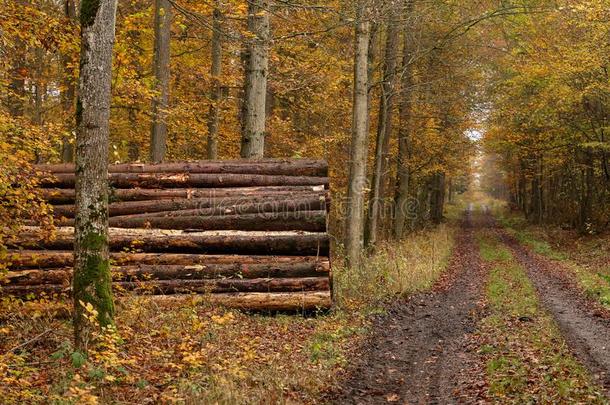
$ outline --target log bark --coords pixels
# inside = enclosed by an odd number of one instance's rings
[[[236,263],[232,264],[182,265],[145,265],[141,264],[128,266],[113,266],[111,272],[113,281],[130,281],[208,279],[221,278],[244,279],[269,278],[295,278],[328,276],[328,268],[319,266],[314,262],[305,263],[251,264]],[[72,267],[49,269],[31,269],[10,271],[2,276],[2,282],[10,286],[21,285],[55,284],[70,285],[73,273]]]
[[[221,187],[270,186],[311,186],[328,185],[330,180],[326,177],[306,176],[262,175],[252,174],[211,174],[189,173],[109,173],[108,178],[108,184],[113,187],[120,188],[132,188],[136,187],[151,188],[198,187],[202,188]],[[75,187],[75,173],[59,173],[41,180],[41,186],[46,187],[69,188]]]
[[[114,289],[118,291],[130,291],[135,290],[139,293],[145,293],[158,295],[169,294],[194,293],[258,292],[287,292],[310,291],[319,291],[330,290],[329,277],[304,277],[302,278],[272,278],[238,279],[167,280],[139,281],[117,281],[112,283]],[[57,284],[38,284],[36,285],[8,285],[2,287],[2,293],[6,295],[21,296],[32,294],[38,295],[42,293],[52,294],[57,293],[70,293],[71,289],[67,285]]]
[[[282,194],[265,195],[212,198],[178,199],[111,203],[109,207],[109,216],[114,217],[119,216],[153,214],[168,211],[179,212],[177,211],[194,210],[191,215],[212,215],[225,212],[229,210],[239,213],[281,211],[292,211],[305,208],[310,210],[323,209],[328,202],[328,194],[324,192],[289,192],[289,196]],[[56,218],[62,217],[69,218],[74,217],[74,205],[59,205],[54,207],[54,214]],[[151,216],[161,216],[157,214]]]
[[[174,308],[182,303],[195,299],[200,302],[212,305],[220,305],[232,308],[259,311],[304,311],[331,308],[332,302],[330,291],[304,291],[306,292],[282,293],[223,293],[200,296],[195,298],[191,295],[179,295],[155,296],[151,297],[160,308]]]
[[[262,311],[304,311],[330,308],[332,304],[331,291],[303,291],[301,292],[285,292],[275,293],[261,292],[245,293],[241,292],[233,293],[224,293],[212,294],[201,296],[195,296],[188,294],[158,295],[154,296],[140,297],[139,300],[154,300],[155,304],[161,309],[174,309],[178,306],[194,300],[203,303],[211,305],[219,305],[227,307],[245,310]],[[131,299],[131,296],[122,297],[120,296],[116,299],[121,300]],[[56,291],[60,293],[63,289],[60,285]]]
[[[225,188],[211,188],[201,189],[185,188],[163,189],[144,189],[140,188],[128,189],[110,189],[110,201],[139,201],[169,199],[182,198],[186,199],[201,198],[234,197],[241,197],[261,195],[290,195],[294,192],[320,191],[324,190],[324,186],[269,186],[265,187],[247,187]],[[53,204],[66,204],[74,202],[75,193],[74,189],[44,188],[41,191],[44,198],[49,202]]]
[[[15,271],[10,271],[0,277],[2,287],[23,286],[36,286],[48,284],[55,285],[62,285],[67,288],[71,283],[73,272],[73,268],[62,268],[60,269],[30,269]]]
[[[151,164],[133,163],[108,165],[108,173],[176,173],[181,172],[207,174],[223,173],[232,174],[253,174],[328,177],[328,165],[326,161],[314,159],[261,159],[257,160],[218,160]],[[34,166],[37,171],[52,173],[74,173],[75,169],[74,164],[43,164]]]
[[[196,232],[110,228],[110,248],[114,251],[119,251],[127,249],[138,249],[144,252],[193,253],[203,253],[289,255],[294,256],[311,255],[328,256],[329,250],[329,239],[327,234],[323,233],[295,232],[270,232],[218,231]],[[27,249],[47,249],[68,250],[72,248],[74,240],[72,227],[57,228],[56,237],[52,240],[40,240],[41,230],[36,227],[25,227],[15,245]]]
[[[330,264],[328,258],[312,256],[263,256],[229,255],[184,254],[160,253],[142,253],[114,252],[109,255],[113,266],[148,265],[200,265],[204,266],[225,265],[251,265],[272,267],[277,266],[308,265],[320,272],[330,272]],[[55,251],[24,250],[20,251],[7,251],[7,261],[11,270],[28,269],[46,269],[68,267],[73,267],[73,251]]]
[[[139,214],[132,214],[112,217],[111,220],[117,219],[163,217],[203,216],[222,215],[230,215],[256,213],[264,213],[269,212],[282,213],[304,211],[308,211],[327,210],[329,202],[327,196],[318,195],[297,200],[271,200],[260,203],[253,203],[218,205],[208,208],[199,208],[169,211],[161,211]]]
[[[145,228],[191,230],[231,230],[254,231],[293,231],[326,232],[326,211],[297,211],[295,212],[269,212],[249,214],[204,216],[197,215],[191,216],[128,218],[115,217],[110,219],[109,225],[118,228]]]
[[[277,311],[301,311],[331,308],[332,302],[330,291],[316,291],[314,292],[282,293],[238,293],[216,294],[206,297],[211,303],[239,309]]]

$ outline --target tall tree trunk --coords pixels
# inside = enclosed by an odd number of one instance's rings
[[[388,149],[392,130],[392,116],[396,76],[398,37],[398,26],[397,13],[392,8],[387,28],[383,72],[383,79],[381,87],[379,119],[377,130],[377,136],[374,171],[369,205],[368,228],[368,244],[373,245],[377,242],[379,230],[379,223],[384,205],[383,199],[385,195],[383,178],[387,169],[389,157]]]
[[[43,83],[44,69],[44,48],[38,47],[34,49],[35,59],[35,72],[34,95],[34,105],[32,123],[38,126],[43,126],[43,96],[46,91]]]
[[[368,58],[367,67],[367,83],[368,87],[367,94],[367,105],[370,106],[372,101],[372,96],[374,92],[375,74],[375,66],[379,50],[379,43],[378,38],[380,31],[380,25],[373,20],[372,20],[370,25],[369,42],[367,58]],[[366,129],[368,135],[370,133],[370,113],[367,117]]]
[[[543,183],[540,158],[537,158],[534,163],[535,165],[535,172],[532,181],[532,198],[531,202],[532,208],[531,210],[533,214],[533,221],[538,224],[542,223],[543,217],[543,197],[542,193]]]
[[[17,38],[15,42],[15,53],[13,56],[12,68],[10,73],[9,96],[7,101],[9,113],[14,117],[20,117],[24,115],[25,85],[25,78],[24,73],[26,69],[25,62],[26,47],[24,43],[21,39]]]
[[[62,95],[64,111],[67,113],[67,116],[71,116],[74,106],[75,91],[74,70],[71,66],[71,59],[69,55],[63,55],[62,58],[64,81],[64,91]],[[62,147],[61,154],[62,162],[66,163],[70,163],[74,161],[74,145],[70,135],[65,135],[62,140]],[[76,20],[76,8],[74,0],[65,0],[64,9],[66,20],[71,23]],[[67,126],[68,132],[72,133],[73,129],[73,120]]]
[[[453,195],[454,191],[453,186],[453,178],[451,177],[450,176],[448,180],[447,193],[448,193],[447,200],[448,203],[453,203]]]
[[[583,171],[582,190],[581,195],[580,210],[579,231],[585,235],[589,230],[589,227],[592,221],[592,210],[594,186],[593,184],[594,174],[594,162],[591,153],[585,153],[585,167]]]
[[[413,80],[412,75],[412,56],[413,52],[412,35],[412,28],[406,23],[403,35],[403,54],[402,71],[401,98],[399,108],[399,114],[400,124],[398,138],[399,136],[399,143],[396,192],[395,196],[394,227],[394,237],[398,239],[402,238],[405,224],[408,214],[409,188],[410,174],[409,169],[411,105],[411,89]],[[410,14],[413,7],[413,0],[405,0],[405,20],[409,21]]]
[[[539,177],[535,174],[531,182],[531,191],[530,210],[531,216],[532,214],[531,220],[535,223],[540,223],[539,217],[540,219],[539,204],[540,186]]]
[[[417,199],[413,207],[408,207],[414,211],[409,215],[411,219],[410,229],[415,229],[424,225],[430,218],[430,199],[431,179],[427,178],[416,188],[415,195]]]
[[[432,222],[436,224],[440,224],[442,220],[443,216],[445,195],[445,175],[442,171],[434,175],[432,183],[431,204],[431,218]]]
[[[270,4],[268,0],[253,0],[248,2],[248,30],[253,36],[248,42],[244,57],[244,98],[242,108],[242,121],[241,158],[262,158],[264,154],[267,86],[268,66],[268,51],[270,36],[269,10]]]
[[[212,59],[211,70],[212,87],[211,96],[211,102],[208,115],[208,132],[207,155],[207,159],[217,159],[217,140],[219,128],[220,112],[220,108],[219,104],[223,96],[223,89],[221,85],[222,63],[222,21],[223,17],[222,12],[222,0],[215,0],[215,8],[213,12],[213,28],[211,49],[211,55]]]
[[[348,265],[355,267],[359,266],[363,247],[364,215],[364,204],[366,185],[366,166],[368,143],[368,136],[367,125],[369,109],[368,102],[368,56],[370,36],[370,23],[367,9],[362,0],[358,4],[355,38],[354,77],[353,108],[352,137],[350,153],[351,157],[349,171],[346,228],[346,239],[345,243]]]
[[[111,83],[112,51],[115,35],[116,0],[82,0],[80,17],[81,29],[81,45],[79,91],[76,113],[76,119],[78,130],[76,146],[76,212],[74,250],[74,272],[73,283],[75,347],[82,352],[87,352],[92,326],[87,317],[89,313],[85,305],[90,304],[97,313],[97,319],[101,327],[113,323],[114,309],[112,295],[108,248],[108,189],[107,185],[110,105],[111,99]]]
[[[519,186],[520,204],[519,208],[523,211],[527,219],[528,214],[527,195],[527,180],[525,174],[525,167],[524,163],[521,158],[519,161]]]
[[[169,0],[155,0],[155,19],[154,23],[155,31],[155,38],[153,67],[155,79],[155,89],[157,93],[153,100],[152,107],[151,147],[151,160],[154,162],[160,162],[164,160],[166,152],[167,134],[167,111],[169,100],[170,64],[171,11],[171,5]]]
[[[134,139],[130,139],[127,144],[128,154],[128,161],[133,162],[139,161],[140,157],[140,144]],[[137,128],[137,120],[136,111],[134,108],[130,108],[128,112],[128,120],[130,124],[131,128]]]

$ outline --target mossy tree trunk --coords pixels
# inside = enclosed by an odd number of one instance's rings
[[[108,247],[108,190],[107,186],[110,106],[111,96],[111,77],[112,51],[115,34],[116,0],[82,0],[80,13],[81,35],[80,76],[76,115],[78,129],[76,147],[76,191],[75,200],[76,210],[74,252],[74,271],[73,286],[75,347],[82,352],[87,351],[93,325],[87,318],[88,313],[83,304],[91,304],[97,314],[97,319],[100,326],[110,325],[113,321],[114,309],[112,297]]]

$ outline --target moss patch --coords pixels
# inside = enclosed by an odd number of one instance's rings
[[[81,247],[85,253],[84,262],[84,267],[74,274],[74,293],[75,299],[85,302],[91,303],[98,312],[98,320],[101,326],[112,324],[114,315],[114,306],[112,296],[111,283],[110,264],[107,256],[100,253],[106,248],[107,242],[107,236],[93,231],[90,231],[84,236]]]

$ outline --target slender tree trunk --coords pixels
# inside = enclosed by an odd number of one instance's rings
[[[535,171],[534,176],[532,180],[532,201],[531,199],[533,217],[533,221],[538,224],[542,223],[543,217],[543,203],[542,205],[543,197],[542,192],[543,182],[541,168],[540,158],[537,158],[534,163],[535,165]]]
[[[155,89],[157,93],[152,104],[151,151],[151,160],[154,162],[160,162],[164,160],[167,146],[167,110],[169,103],[170,59],[171,15],[171,5],[169,0],[155,0],[155,38],[153,68],[155,79]]]
[[[579,228],[580,232],[584,234],[588,232],[588,228],[592,221],[593,186],[594,166],[593,158],[589,152],[584,155],[586,160],[585,164],[586,166],[583,172],[582,190],[580,208],[580,215]]]
[[[383,198],[385,194],[383,187],[385,183],[383,178],[387,169],[389,157],[388,149],[392,130],[392,116],[396,76],[398,37],[398,22],[396,16],[395,10],[390,10],[390,16],[387,29],[383,71],[383,79],[381,87],[379,119],[377,130],[377,137],[375,159],[375,165],[369,205],[368,228],[368,244],[373,245],[377,242],[379,230],[379,223],[382,211],[384,207]]]
[[[373,20],[370,25],[369,42],[367,57],[368,58],[367,67],[367,83],[368,87],[367,94],[367,105],[370,106],[372,101],[372,96],[374,92],[375,74],[375,65],[378,58],[379,46],[378,38],[380,31],[380,25]],[[368,135],[370,133],[370,113],[367,117],[366,129]]]
[[[62,57],[64,80],[63,105],[64,110],[69,117],[73,111],[75,94],[74,69],[71,66],[71,59],[69,55],[63,55]],[[61,152],[62,162],[69,163],[74,161],[74,145],[70,135],[65,135],[62,140],[62,148]],[[65,19],[71,23],[76,20],[76,8],[74,0],[66,0],[64,4]],[[73,120],[66,126],[70,134],[73,130]]]
[[[363,0],[358,5],[355,35],[354,83],[353,106],[352,139],[350,153],[351,158],[349,172],[345,246],[349,266],[359,267],[363,246],[364,216],[364,204],[366,185],[366,166],[368,142],[368,136],[367,125],[369,109],[368,102],[368,56],[370,36],[370,23],[367,10]]]
[[[217,149],[217,141],[219,128],[220,112],[220,108],[219,104],[223,96],[223,89],[221,84],[222,64],[222,32],[223,26],[222,22],[223,18],[222,13],[222,0],[216,0],[213,15],[213,28],[211,49],[211,56],[212,60],[211,69],[212,88],[211,95],[211,102],[208,115],[208,132],[207,155],[207,159],[217,159],[218,154]]]
[[[85,306],[90,304],[97,313],[97,319],[101,327],[113,323],[114,308],[112,296],[108,248],[108,190],[107,186],[110,106],[111,96],[111,81],[112,51],[115,34],[116,0],[81,0],[81,44],[79,94],[77,102],[76,119],[78,130],[76,148],[76,213],[74,247],[74,273],[73,282],[75,347],[82,352],[87,352],[92,326],[87,317],[89,313]]]
[[[452,203],[453,201],[453,196],[454,192],[453,185],[453,178],[451,177],[449,177],[448,181],[447,194],[448,192],[447,201],[448,203]]]
[[[417,187],[417,191],[415,192],[417,196],[417,203],[413,209],[414,211],[412,216],[411,214],[411,229],[415,229],[421,226],[425,223],[430,219],[430,183],[431,179],[427,178]]]
[[[17,38],[15,44],[15,55],[13,55],[13,59],[12,68],[10,73],[9,96],[7,101],[9,113],[14,117],[19,117],[23,116],[25,108],[24,106],[25,94],[25,79],[24,74],[26,66],[24,62],[26,50],[25,45],[21,39]]]
[[[525,167],[524,163],[522,159],[520,159],[519,164],[519,186],[520,204],[519,208],[525,213],[526,219],[528,215],[527,196],[527,181],[525,175]]]
[[[34,108],[32,120],[33,124],[39,126],[43,126],[43,96],[45,92],[43,81],[44,71],[44,51],[42,47],[37,47],[34,52],[35,54],[35,73],[36,77],[34,87]]]
[[[445,175],[442,171],[434,175],[432,184],[431,203],[431,218],[432,222],[436,224],[440,224],[442,220],[443,216],[445,195]]]
[[[531,185],[532,189],[531,194],[530,206],[531,205],[530,211],[532,215],[532,219],[534,223],[540,223],[540,216],[539,205],[540,185],[539,178],[537,174],[535,174],[532,180]]]
[[[133,162],[139,161],[140,157],[140,146],[138,142],[134,139],[130,139],[127,144],[128,152],[128,161]],[[131,128],[137,128],[137,123],[136,110],[132,108],[128,110],[128,118]]]
[[[248,42],[244,57],[244,97],[242,109],[242,123],[241,158],[262,158],[264,154],[267,86],[268,66],[268,52],[270,36],[269,8],[270,4],[268,0],[253,0],[248,2],[248,30],[253,36]]]
[[[400,126],[399,129],[399,143],[397,177],[397,182],[395,198],[394,227],[394,237],[398,239],[402,238],[405,224],[408,214],[409,189],[410,173],[409,169],[411,105],[411,89],[413,80],[412,75],[411,61],[413,52],[412,35],[412,28],[406,23],[404,31],[401,94],[399,109]],[[413,5],[413,0],[405,0],[405,17],[408,22]]]

